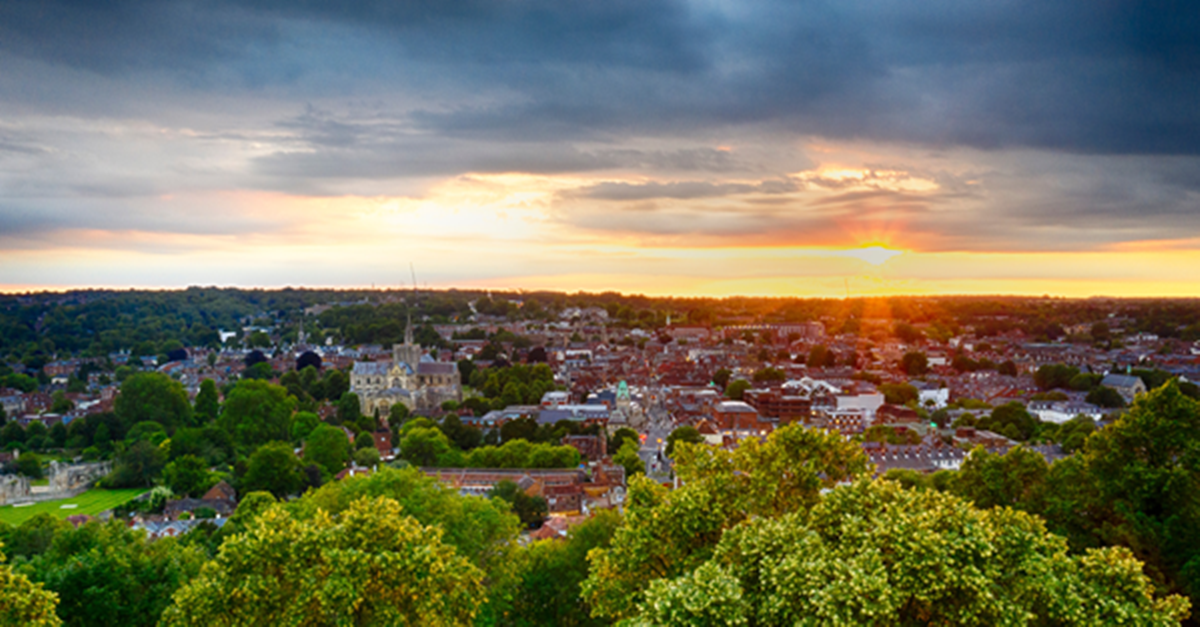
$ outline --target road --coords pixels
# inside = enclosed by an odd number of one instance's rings
[[[671,479],[669,464],[664,452],[661,456],[662,463],[660,463],[660,452],[665,451],[667,437],[673,429],[669,415],[661,405],[662,394],[660,389],[651,393],[660,400],[656,402],[647,401],[645,412],[649,421],[640,432],[646,435],[640,450],[641,457],[646,464],[648,476],[658,481],[667,481]]]

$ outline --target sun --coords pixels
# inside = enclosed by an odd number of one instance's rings
[[[889,249],[879,245],[876,245],[842,251],[842,256],[855,258],[876,266],[881,265],[896,256],[903,254],[904,251]]]

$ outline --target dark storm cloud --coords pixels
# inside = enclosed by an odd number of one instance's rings
[[[618,138],[632,134],[681,135],[716,125],[767,124],[789,133],[983,147],[1027,146],[1080,152],[1197,154],[1200,150],[1200,35],[1200,3],[1179,0],[1151,3],[1129,0],[1011,1],[972,3],[950,0],[916,3],[893,0],[703,4],[649,0],[579,3],[532,0],[509,2],[401,2],[231,1],[208,4],[128,0],[109,2],[6,2],[0,10],[0,47],[7,53],[104,73],[164,72],[181,83],[246,88],[315,82],[318,68],[381,81],[403,75],[404,85],[437,88],[456,85],[483,93],[503,91],[508,97],[467,106],[421,106],[410,119],[434,133],[472,138],[525,139]]]

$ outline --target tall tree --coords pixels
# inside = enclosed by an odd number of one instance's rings
[[[267,442],[288,440],[292,414],[296,402],[283,387],[263,381],[251,380],[241,380],[228,394],[218,424],[226,432],[232,434],[237,445],[244,451],[249,451]]]
[[[886,625],[947,624],[1041,624],[1090,625],[1128,623],[1154,625],[1175,625],[1187,614],[1188,602],[1180,596],[1155,599],[1153,586],[1129,551],[1122,548],[1104,549],[1069,558],[1065,540],[1047,532],[1040,519],[1009,509],[979,511],[953,496],[930,490],[908,491],[889,481],[864,481],[835,489],[809,512],[792,512],[780,518],[757,518],[727,532],[711,558],[674,578],[653,581],[639,609],[641,623],[660,625],[728,624],[859,624]]]
[[[711,556],[724,531],[752,517],[774,517],[786,512],[806,510],[817,502],[821,490],[865,473],[869,465],[860,447],[832,433],[790,425],[774,431],[763,445],[750,438],[734,451],[704,446],[682,447],[676,454],[676,470],[682,485],[672,492],[645,478],[633,478],[627,496],[625,525],[616,532],[611,548],[591,553],[592,574],[584,585],[585,596],[599,614],[612,618],[632,617],[650,581],[677,577],[697,567]]]
[[[195,399],[194,412],[194,417],[197,423],[202,424],[214,421],[217,419],[219,411],[219,398],[217,389],[214,381],[210,379],[205,379],[201,382],[199,390]]]
[[[305,462],[318,464],[328,476],[332,477],[345,469],[351,453],[351,445],[345,433],[341,428],[322,423],[310,433],[305,442],[303,456]]]
[[[160,373],[139,373],[131,376],[124,381],[115,400],[114,407],[116,413],[127,429],[138,422],[150,421],[159,422],[170,434],[180,427],[190,426],[193,412],[182,384]]]
[[[58,599],[54,593],[48,591],[40,584],[31,583],[25,576],[14,573],[9,565],[5,564],[5,554],[0,550],[0,624],[11,625],[24,625],[32,627],[58,627],[62,623],[55,611]]]
[[[250,492],[268,492],[281,499],[300,491],[304,483],[300,460],[296,456],[287,442],[273,442],[260,447],[250,456],[246,473],[239,482],[239,492],[244,494]]]
[[[325,514],[308,521],[297,521],[284,507],[271,508],[251,523],[249,532],[228,538],[217,557],[198,578],[175,594],[174,603],[163,615],[163,626],[218,625],[328,624],[333,616],[339,625],[469,625],[473,621],[484,598],[483,573],[443,542],[440,529],[425,526],[403,513],[397,501],[385,498],[356,500],[336,520]]]

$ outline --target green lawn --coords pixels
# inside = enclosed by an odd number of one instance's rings
[[[0,507],[0,522],[16,525],[40,513],[48,513],[59,518],[64,518],[77,514],[96,515],[126,502],[148,490],[140,488],[113,490],[94,489],[74,498],[51,501],[46,501],[19,507],[8,505]]]

